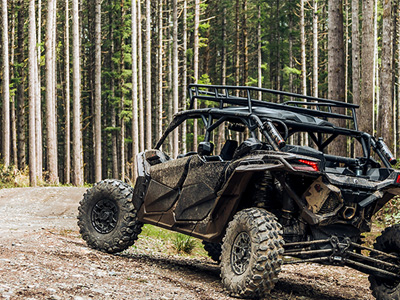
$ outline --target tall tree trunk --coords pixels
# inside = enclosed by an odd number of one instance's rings
[[[158,138],[160,138],[163,133],[163,0],[159,0],[158,6],[159,10],[159,16],[158,33],[159,37],[158,66],[158,126]]]
[[[343,4],[342,0],[329,0],[328,7],[329,5],[328,42],[328,98],[340,101],[345,101],[345,74],[344,67],[345,69],[344,58],[343,23]],[[333,145],[333,151],[336,155],[346,156],[346,139],[344,137],[336,139]],[[341,127],[346,127],[345,120],[339,119],[336,124]],[[340,108],[336,111],[344,115],[345,112],[343,108]]]
[[[126,172],[125,145],[125,130],[126,126],[125,121],[125,95],[122,87],[125,85],[125,81],[124,76],[120,76],[120,81],[119,86],[121,87],[120,112],[120,122],[121,126],[120,137],[120,152],[121,180],[125,182]],[[124,57],[125,41],[123,36],[121,36],[120,51],[119,74],[123,74],[125,68],[124,65],[125,58]],[[124,3],[122,0],[121,7],[121,19],[123,24],[125,17],[125,10]]]
[[[235,45],[235,53],[236,51],[235,60],[235,85],[238,86],[240,85],[240,5],[239,7],[240,0],[236,0],[235,13],[235,25],[236,29],[235,34],[236,34]],[[237,93],[236,96],[240,96]],[[238,93],[238,91],[235,92]]]
[[[302,93],[303,95],[307,95],[307,87],[306,60],[306,46],[305,25],[305,19],[304,4],[304,0],[300,0],[300,30],[301,50],[301,63],[302,89]]]
[[[11,116],[11,151],[12,163],[16,169],[18,166],[17,143],[16,109],[15,102],[15,94],[13,94],[11,98],[10,112]],[[16,21],[15,14],[16,14],[15,7],[16,1],[12,1],[11,6],[11,16],[13,16],[11,20],[11,44],[10,63],[12,67],[10,71],[11,71],[10,77],[15,79],[15,55],[16,55],[15,51],[16,47],[15,42],[16,35],[15,34]]]
[[[71,169],[71,128],[70,123],[71,119],[70,114],[70,63],[69,36],[69,0],[65,0],[65,32],[64,39],[65,43],[64,47],[65,63],[65,88],[64,92],[65,96],[65,134],[64,141],[65,139],[64,152],[64,183],[68,185],[71,181],[71,175],[70,177]]]
[[[73,121],[72,131],[73,130],[72,142],[73,154],[72,158],[73,164],[73,184],[79,186],[83,186],[83,164],[82,141],[80,110],[81,108],[81,84],[80,61],[80,46],[79,23],[79,17],[78,0],[72,0],[72,20],[73,42],[72,48],[73,48]]]
[[[144,117],[144,107],[143,84],[143,58],[142,35],[142,26],[141,5],[141,1],[137,1],[138,27],[138,87],[139,109],[139,146],[140,152],[143,152],[145,148],[145,138]]]
[[[313,95],[314,97],[318,97],[318,0],[314,0],[313,3],[313,55]]]
[[[305,13],[304,0],[300,0],[300,29],[301,51],[301,67],[302,89],[302,93],[303,95],[307,95],[307,82],[306,61],[306,46],[305,25]],[[301,134],[300,137],[300,143],[303,144],[308,145],[308,135],[306,134]]]
[[[389,148],[393,150],[393,120],[392,116],[393,106],[392,101],[393,96],[392,73],[392,45],[393,47],[392,38],[392,0],[383,0],[383,5],[382,48],[381,61],[380,92],[379,119],[377,126],[377,132],[379,137],[383,137]]]
[[[172,0],[173,12],[173,17],[172,36],[173,40],[172,63],[173,70],[172,78],[172,85],[173,107],[173,112],[175,115],[178,111],[179,103],[179,96],[178,92],[179,82],[178,77],[179,73],[178,58],[178,19],[177,4],[177,0]],[[173,155],[175,159],[178,155],[179,149],[179,131],[174,129],[173,144]]]
[[[18,132],[17,137],[18,141],[17,145],[18,149],[18,168],[23,170],[26,166],[26,138],[25,129],[26,125],[25,112],[25,69],[23,66],[25,59],[24,42],[25,38],[24,29],[25,16],[23,15],[24,7],[24,0],[19,0],[18,5],[19,3],[18,20],[17,18],[18,26],[17,30],[18,40],[18,56],[17,61],[19,66],[18,71],[20,79],[20,82],[17,86],[17,127]]]
[[[36,48],[37,54],[35,57],[36,64],[35,68],[36,76],[35,74],[36,82],[36,86],[35,90],[36,94],[35,114],[36,146],[36,170],[38,179],[42,181],[43,163],[43,148],[42,125],[42,113],[41,90],[41,54],[42,50],[41,41],[41,27],[42,29],[41,12],[42,7],[41,4],[41,0],[38,0],[38,13],[37,36],[37,44]]]
[[[200,0],[195,0],[195,5],[194,26],[194,44],[193,48],[194,52],[193,62],[194,74],[194,82],[198,84],[199,76],[199,35],[200,13]],[[196,149],[198,142],[198,124],[197,119],[194,120],[193,133],[193,150],[197,150]],[[197,100],[195,100],[194,105],[194,109],[197,109]]]
[[[56,0],[48,0],[48,9],[46,27],[46,108],[47,152],[49,178],[49,182],[58,184],[57,146],[56,119],[56,111],[55,86],[56,74],[54,66],[54,62],[56,58],[56,47],[53,33],[56,29],[56,21],[54,17],[54,12],[56,8]]]
[[[248,35],[247,20],[248,16],[247,5],[247,0],[243,0],[243,52],[244,50],[243,57],[243,85],[247,85],[249,73],[249,69],[248,52],[249,52],[248,45]]]
[[[117,125],[116,118],[117,118],[116,113],[116,108],[113,102],[115,98],[115,84],[114,65],[113,56],[115,47],[114,45],[115,41],[113,28],[111,26],[110,31],[110,40],[111,42],[109,54],[109,59],[111,75],[110,78],[110,88],[112,103],[110,106],[111,112],[111,125],[113,129],[112,133],[112,139],[111,137],[112,143],[112,178],[117,179],[119,178],[118,157],[118,133],[116,129]],[[113,11],[110,11],[109,16],[109,21],[112,25],[113,15]]]
[[[138,112],[138,70],[137,61],[138,57],[137,40],[137,22],[138,24],[137,15],[137,5],[136,0],[132,0],[131,9],[131,15],[132,37],[131,35],[132,43],[132,174],[133,176],[132,181],[135,182],[137,175],[137,159],[136,157],[139,152],[139,135]]]
[[[258,15],[257,34],[257,72],[258,78],[257,76],[258,87],[262,89],[262,37],[261,18],[261,6],[259,3],[257,7],[258,11]],[[261,99],[262,101],[262,92],[259,92],[258,96],[260,101]]]
[[[3,91],[2,98],[3,102],[2,117],[2,151],[3,163],[5,167],[8,167],[10,163],[10,93],[9,86],[10,82],[9,71],[9,50],[8,27],[8,16],[7,1],[3,0],[1,1],[2,11],[2,59],[3,61],[2,66],[2,71],[3,75],[2,84]]]
[[[352,80],[353,88],[352,86],[353,102],[355,104],[360,104],[360,47],[359,24],[359,0],[352,0]]]
[[[96,0],[95,5],[95,55],[94,88],[94,156],[95,182],[99,182],[102,178],[102,174],[101,139],[102,134],[101,127],[101,64],[101,0]]]
[[[374,0],[365,0],[363,3],[362,41],[362,52],[361,61],[365,62],[361,66],[362,81],[361,88],[360,107],[358,121],[359,119],[359,129],[368,133],[373,134],[371,123],[371,119],[373,115],[373,109],[372,102],[374,91],[373,81],[374,73],[374,32],[373,28],[374,24]]]
[[[360,104],[360,47],[359,24],[359,0],[352,0],[352,38],[351,36],[352,42],[352,84],[353,104]],[[358,142],[355,142],[354,149],[354,156],[356,157],[362,155],[362,151],[361,146]]]
[[[152,148],[152,106],[151,83],[151,0],[146,0],[146,42],[146,84],[146,148],[148,149]]]
[[[397,140],[399,144],[400,138],[400,66],[400,17],[400,4],[399,2],[398,12],[398,16],[397,29],[398,35],[397,37],[399,42],[398,45],[398,51],[397,55],[398,65],[398,73],[397,71],[398,81],[397,104],[396,116],[397,122],[396,132],[397,134]],[[400,157],[400,147],[398,144],[397,151],[397,156],[395,157]]]
[[[35,129],[35,115],[36,95],[37,97],[36,90],[37,81],[36,77],[37,75],[36,68],[36,58],[35,60],[36,52],[36,34],[35,1],[31,0],[29,2],[29,42],[28,46],[29,50],[29,169],[30,185],[35,187],[37,183],[36,162],[36,152]]]
[[[226,43],[227,37],[227,16],[226,18],[227,10],[226,5],[225,3],[223,8],[222,29],[222,41],[221,62],[221,84],[226,86],[227,59],[227,47]],[[225,137],[225,124],[224,126],[223,124],[219,126],[218,133],[218,141],[217,146],[216,153],[220,153],[221,151],[223,141],[224,143]]]
[[[183,30],[182,45],[183,51],[182,58],[183,56],[182,77],[182,104],[181,102],[182,109],[186,109],[187,87],[187,34],[188,36],[187,29],[187,0],[184,0],[183,9]],[[186,122],[185,122],[182,127],[182,153],[186,153],[187,151],[187,126]]]

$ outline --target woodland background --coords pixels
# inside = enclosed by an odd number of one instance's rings
[[[218,0],[131,0],[1,0],[1,88],[0,92],[1,116],[1,159],[4,169],[28,172],[32,187],[41,182],[81,185],[95,182],[108,177],[133,180],[135,172],[135,154],[153,146],[171,119],[173,114],[186,106],[187,85],[194,82],[203,83],[256,86],[294,92],[360,104],[358,115],[360,129],[384,138],[390,149],[399,157],[400,42],[400,9],[398,0],[288,0]],[[202,137],[202,129],[189,122],[176,139],[171,139],[164,150],[174,155],[191,149]],[[345,143],[337,152],[354,155],[351,144]]]

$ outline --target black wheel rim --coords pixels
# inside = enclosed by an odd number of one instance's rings
[[[91,214],[91,218],[92,224],[96,231],[102,234],[107,234],[113,231],[117,223],[119,210],[115,202],[108,199],[102,199],[96,203],[93,207]]]
[[[251,241],[249,234],[246,232],[242,232],[237,235],[232,246],[231,257],[231,265],[233,270],[237,275],[241,275],[247,270],[249,263],[250,259]]]

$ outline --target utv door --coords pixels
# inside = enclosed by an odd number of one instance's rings
[[[210,159],[216,157],[211,157],[195,155],[191,157],[188,166],[188,173],[182,187],[176,207],[174,211],[176,221],[198,221],[202,220],[207,216],[214,204],[216,194],[224,180],[223,173],[224,168],[227,163],[218,159],[214,161]]]

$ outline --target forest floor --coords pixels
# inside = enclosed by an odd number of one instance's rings
[[[76,223],[76,217],[78,204],[85,190],[84,188],[58,187],[18,188],[0,190],[0,299],[135,299],[180,299],[231,299],[222,287],[219,276],[219,267],[209,259],[201,256],[188,257],[163,253],[153,249],[146,236],[141,235],[135,246],[117,255],[111,255],[89,249],[80,237]],[[373,299],[369,287],[369,283],[366,275],[348,268],[328,267],[312,264],[284,266],[280,275],[280,280],[273,291],[266,299],[299,299],[308,300]]]

